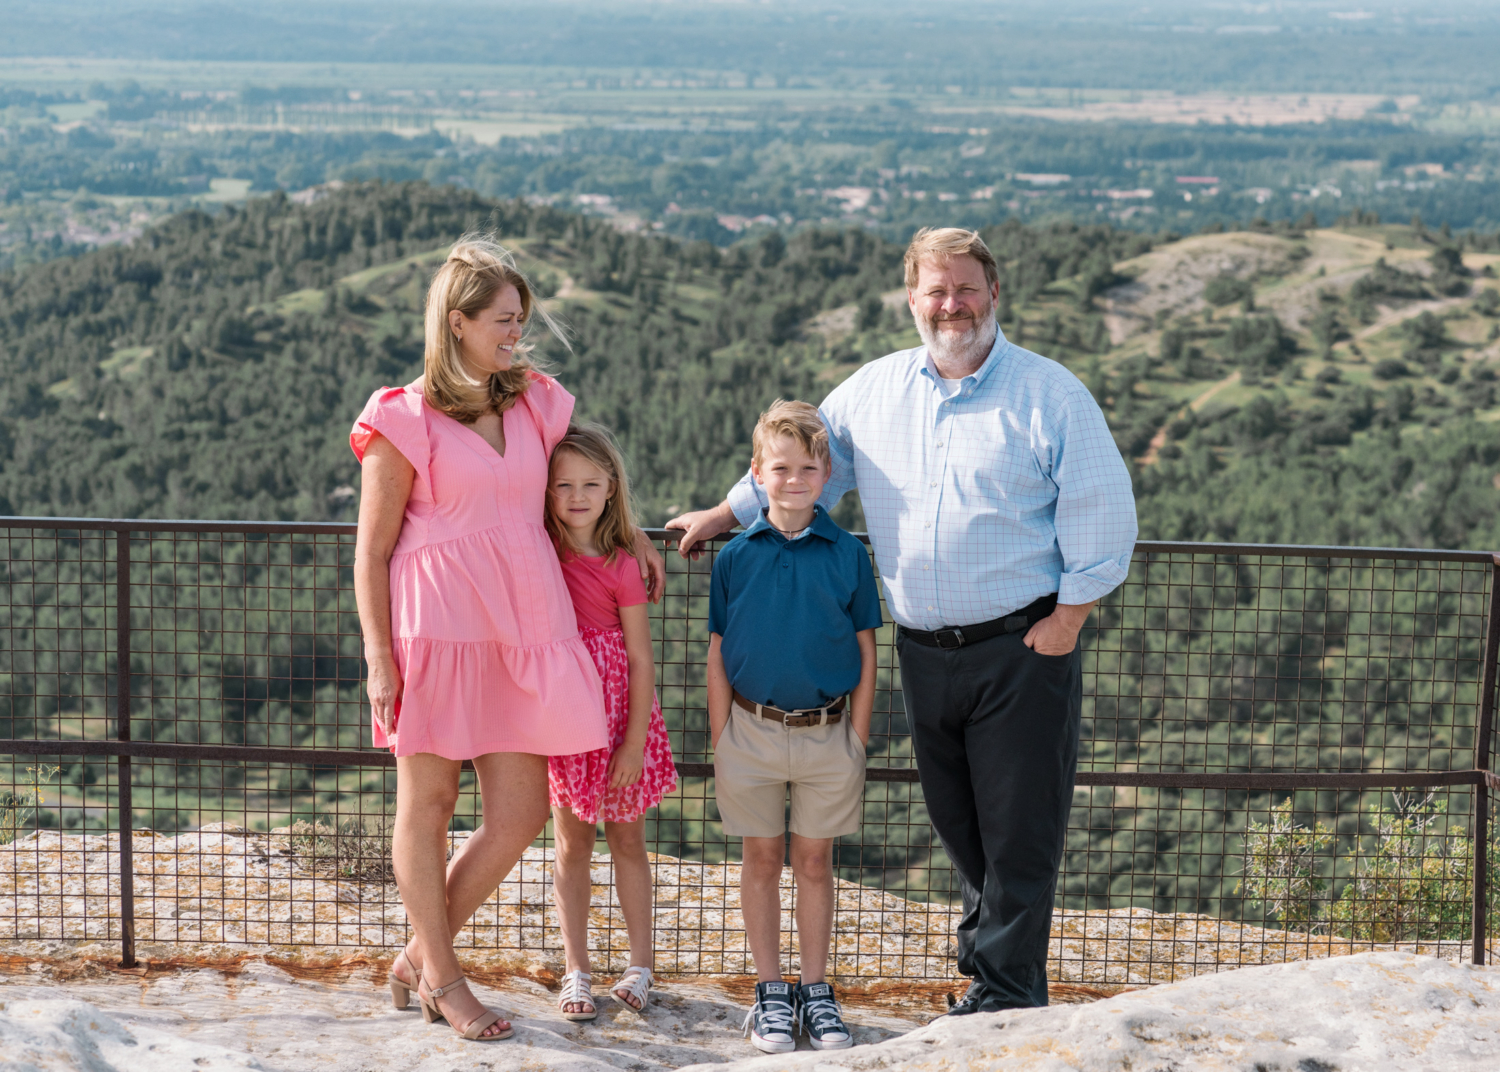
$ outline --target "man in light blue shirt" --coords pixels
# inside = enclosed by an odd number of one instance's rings
[[[999,290],[996,260],[976,233],[950,228],[918,232],[906,254],[907,299],[925,345],[869,363],[829,394],[819,411],[830,432],[832,472],[820,502],[830,509],[846,491],[857,486],[898,639],[904,697],[925,803],[960,878],[965,912],[958,928],[958,968],[974,982],[952,1013],[1046,1005],[1046,959],[1051,913],[1075,777],[1081,707],[1079,632],[1094,603],[1125,580],[1137,530],[1130,478],[1098,406],[1086,388],[1064,367],[1007,341],[993,318]],[[754,521],[762,505],[748,477],[717,507],[673,519],[684,555],[699,541]]]

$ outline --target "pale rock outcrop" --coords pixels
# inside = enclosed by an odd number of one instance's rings
[[[213,1072],[265,1069],[258,1060],[246,1054],[142,1026],[127,1027],[89,1003],[61,998],[0,1000],[0,1069],[4,1072]]]
[[[1500,969],[1472,967],[1400,952],[1383,952],[1246,969],[1128,993],[1092,1004],[943,1018],[897,1039],[840,1052],[808,1052],[694,1067],[697,1072],[857,1072],[895,1070],[906,1072],[1196,1072],[1377,1072],[1493,1070],[1500,1066]]]

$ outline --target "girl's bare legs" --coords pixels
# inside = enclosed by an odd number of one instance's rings
[[[591,901],[591,861],[597,834],[597,825],[581,821],[569,808],[553,808],[553,828],[555,843],[553,887],[564,945],[566,970],[590,972],[588,937],[589,913]],[[587,1006],[579,1002],[570,1002],[564,1008],[564,1012],[584,1012]]]
[[[448,824],[457,800],[459,763],[428,754],[398,758],[398,811],[393,847],[398,882],[415,934],[406,951],[414,968],[421,971],[429,987],[441,986],[463,975],[451,941],[518,862],[522,853],[544,829],[548,813],[546,757],[522,753],[493,753],[473,760],[482,797],[483,821],[446,866],[446,882],[442,880]],[[396,846],[402,843],[402,791],[416,798],[426,765],[413,777],[400,765],[415,760],[442,765],[448,770],[446,808],[433,833],[430,825],[418,828],[433,838],[426,854],[410,851],[405,863]],[[441,915],[446,928],[418,927],[403,874],[411,875],[426,897],[426,886],[442,887],[445,909]],[[460,1023],[468,1023],[484,1009],[465,987],[442,999]],[[509,1028],[503,1020],[485,1032],[493,1035]]]
[[[625,920],[630,947],[629,966],[638,966],[654,970],[653,911],[653,879],[644,838],[644,819],[639,818],[630,822],[606,822],[605,831],[614,867],[614,878],[618,900]],[[632,1006],[638,1008],[633,1000],[626,999]]]

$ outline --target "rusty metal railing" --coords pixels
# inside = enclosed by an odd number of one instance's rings
[[[1494,707],[1500,628],[1496,558],[1483,552],[1141,542],[1128,581],[1101,605],[1085,631],[1085,733],[1054,936],[1053,974],[1082,981],[1148,982],[1248,963],[1390,946],[1464,952],[1478,964],[1495,948]],[[352,580],[353,525],[0,517],[0,787],[11,787],[0,803],[0,941],[32,937],[110,939],[131,965],[141,941],[391,948],[405,931],[383,858],[394,759],[371,748]],[[928,826],[905,729],[892,626],[883,627],[863,831],[837,847],[842,885],[834,964],[844,978],[950,977],[955,890],[951,867]],[[736,842],[718,828],[703,697],[711,548],[696,562],[669,553],[668,595],[653,611],[659,685],[683,786],[649,820],[659,882],[658,939],[669,972],[743,970],[744,938],[734,918]],[[545,837],[462,939],[477,951],[530,956],[559,948],[545,896]],[[473,780],[467,775],[455,838],[478,822]],[[615,919],[600,940],[608,951],[624,933]]]

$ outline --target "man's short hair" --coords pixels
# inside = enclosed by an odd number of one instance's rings
[[[762,463],[766,447],[774,440],[789,435],[810,456],[827,464],[830,458],[828,434],[816,407],[801,401],[778,400],[759,416],[752,435],[753,460],[758,465]]]
[[[955,256],[969,256],[978,261],[983,269],[987,284],[993,286],[999,279],[998,265],[993,255],[977,232],[959,228],[922,228],[913,237],[904,256],[905,283],[908,289],[914,289],[917,285],[920,264],[924,261],[935,261],[944,266]]]

